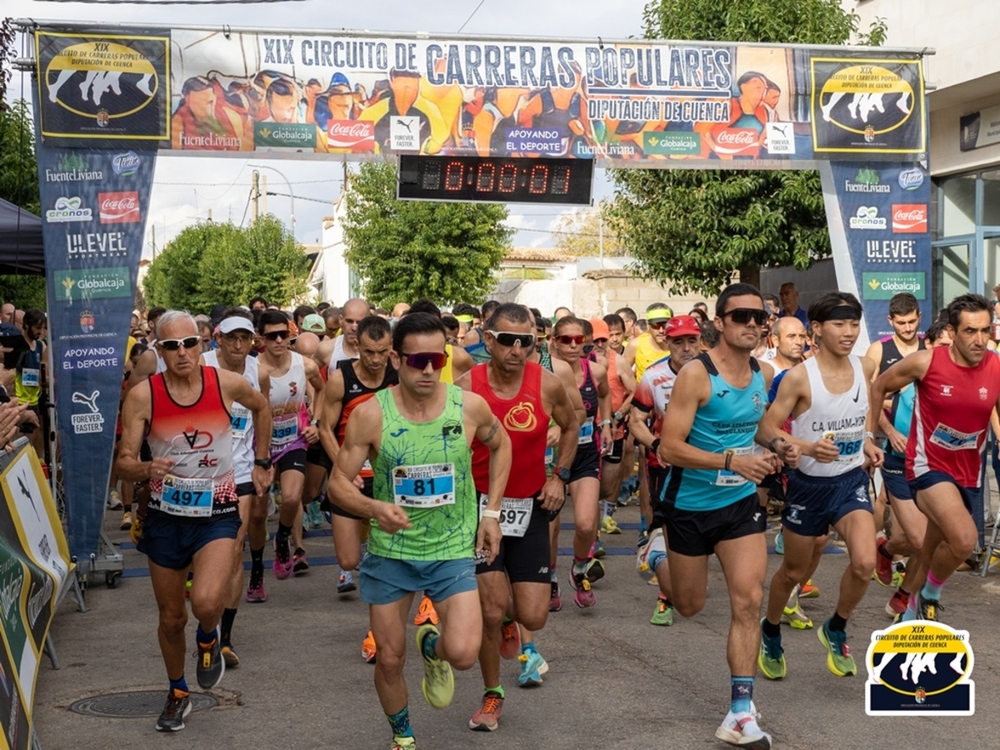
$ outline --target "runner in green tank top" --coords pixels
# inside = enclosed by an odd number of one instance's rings
[[[446,708],[454,695],[453,668],[465,670],[477,663],[483,625],[474,566],[477,553],[492,563],[500,546],[499,510],[511,463],[510,439],[483,398],[439,381],[446,360],[444,327],[439,318],[420,312],[407,314],[395,327],[390,357],[399,374],[399,386],[382,391],[352,411],[328,489],[341,508],[373,521],[368,553],[360,565],[361,595],[370,607],[371,628],[378,647],[375,678],[380,701],[393,732],[393,749],[412,750],[416,745],[410,725],[406,684],[403,675],[407,620],[415,592],[424,591],[438,610],[441,630],[429,622],[417,628],[417,645],[424,662],[423,694],[433,708]],[[490,449],[489,499],[479,523],[476,495],[471,475],[471,442],[476,437]],[[353,483],[367,458],[374,468],[374,499],[365,497]]]

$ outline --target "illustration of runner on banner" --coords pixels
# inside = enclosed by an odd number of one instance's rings
[[[169,137],[167,112],[169,72],[168,38],[163,36],[110,34],[95,36],[45,32],[35,34],[42,137],[108,140],[159,140]]]

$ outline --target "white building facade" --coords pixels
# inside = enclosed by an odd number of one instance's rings
[[[884,19],[888,31],[886,46],[931,47],[936,53],[925,58],[925,77],[929,88],[930,130],[929,167],[934,186],[931,219],[934,258],[933,297],[937,309],[957,295],[970,290],[995,298],[993,288],[1000,283],[1000,91],[1000,57],[995,53],[1000,45],[1000,2],[976,0],[842,0],[843,7],[860,15],[862,31],[877,18]]]

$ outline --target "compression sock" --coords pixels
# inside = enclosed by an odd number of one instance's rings
[[[746,713],[750,713],[753,694],[754,682],[754,677],[731,677],[731,712],[735,714]]]

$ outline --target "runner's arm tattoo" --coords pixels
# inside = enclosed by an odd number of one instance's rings
[[[500,428],[500,422],[495,417],[493,423],[487,434],[482,441],[484,444],[488,445],[490,444]]]

